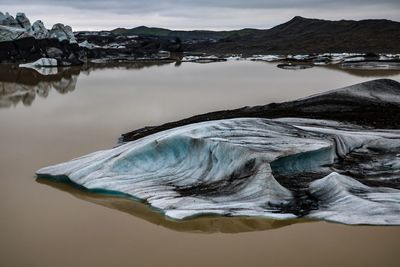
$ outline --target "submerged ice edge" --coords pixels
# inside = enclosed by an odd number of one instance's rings
[[[230,217],[214,215],[202,215],[191,218],[186,218],[182,220],[171,218],[165,215],[162,210],[157,210],[146,203],[133,198],[127,195],[114,194],[109,192],[100,192],[86,189],[69,181],[69,179],[64,177],[62,180],[56,180],[52,177],[37,177],[36,182],[65,192],[79,199],[102,206],[120,211],[126,213],[154,224],[160,226],[167,228],[174,231],[196,233],[237,233],[268,230],[275,229],[299,223],[304,223],[313,222],[313,220],[300,219],[286,220],[279,220],[249,216]]]
[[[361,177],[349,177],[345,171],[332,166],[355,150],[359,152],[362,147],[367,154],[377,149],[400,149],[400,132],[395,130],[366,130],[356,126],[321,120],[302,119],[291,119],[272,120],[256,118],[239,118],[234,119],[204,122],[175,128],[124,144],[113,149],[96,152],[68,162],[44,168],[38,171],[37,175],[67,176],[75,183],[89,189],[101,189],[121,192],[145,201],[171,218],[180,219],[207,214],[231,216],[255,216],[279,219],[287,219],[300,217],[326,220],[350,224],[400,225],[400,190],[390,188],[368,186],[359,182]],[[365,179],[379,181],[381,177],[374,175],[391,164],[394,173],[399,170],[400,158],[390,152],[388,157],[380,159],[381,163],[371,166],[371,176]],[[294,155],[301,155],[296,161],[289,161],[290,165],[278,169],[273,163],[280,159]],[[305,183],[300,183],[304,177],[315,177]]]

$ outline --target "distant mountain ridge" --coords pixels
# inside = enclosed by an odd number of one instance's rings
[[[185,47],[185,51],[198,51],[212,53],[242,53],[246,54],[263,53],[309,53],[332,52],[367,52],[400,53],[400,22],[382,19],[373,19],[356,21],[352,20],[347,20],[333,21],[318,19],[313,19],[297,16],[287,22],[268,29],[245,29],[229,31],[204,31],[200,30],[188,31],[177,31],[160,28],[151,28],[143,26],[131,29],[118,28],[112,32],[125,35],[151,36],[169,38],[174,38],[178,37],[184,41],[196,39],[213,39],[217,42],[204,43],[204,42],[191,44]]]
[[[215,39],[217,40],[233,36],[243,36],[257,33],[263,30],[247,28],[239,30],[223,31],[199,30],[193,30],[189,31],[181,30],[172,30],[163,28],[153,27],[140,26],[130,29],[118,28],[111,31],[116,34],[127,35],[149,36],[160,37],[179,38],[183,40],[204,39]]]

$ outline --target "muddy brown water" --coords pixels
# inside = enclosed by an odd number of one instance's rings
[[[115,197],[90,194],[70,186],[35,179],[35,171],[41,167],[60,162],[98,150],[115,146],[119,134],[148,125],[155,125],[210,111],[291,100],[312,94],[377,78],[390,78],[400,81],[400,72],[365,71],[349,72],[334,68],[315,67],[310,69],[294,71],[276,68],[275,64],[241,61],[207,64],[184,63],[178,67],[173,64],[157,65],[126,64],[85,69],[71,69],[53,77],[44,78],[32,72],[20,70],[14,66],[0,66],[0,266],[399,266],[400,227],[351,226],[322,222],[260,220],[256,218],[227,218],[205,217],[181,223],[165,220],[161,215],[142,204]]]

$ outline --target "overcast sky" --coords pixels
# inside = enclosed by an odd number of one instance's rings
[[[24,12],[32,22],[38,19],[42,20],[48,28],[58,22],[71,25],[74,30],[90,30],[113,29],[119,27],[131,28],[142,25],[178,29],[212,29],[216,30],[244,28],[248,27],[257,28],[269,28],[286,21],[297,15],[305,17],[335,20],[344,19],[355,19],[382,18],[400,21],[400,0],[273,0],[129,0],[120,0],[116,1],[108,0],[0,0],[0,11],[7,12],[14,16],[16,12]]]

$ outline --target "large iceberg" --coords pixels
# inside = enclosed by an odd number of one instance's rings
[[[54,25],[50,31],[46,29],[42,21],[40,20],[35,21],[32,25],[29,20],[24,13],[17,13],[15,18],[8,13],[2,14],[4,13],[0,12],[0,41],[10,41],[28,37],[33,37],[37,39],[57,38],[60,42],[66,40],[70,43],[75,43],[77,42],[70,26],[58,23]]]
[[[60,23],[56,23],[58,24],[53,25],[52,29],[49,32],[50,38],[55,38],[59,40],[60,41],[68,40],[71,43],[75,43],[77,42],[75,38],[71,27],[67,25],[64,26],[64,25]]]
[[[19,25],[21,28],[28,29],[31,27],[31,24],[29,20],[24,13],[17,13],[16,16],[15,20]]]
[[[1,11],[0,14],[0,25],[12,27],[21,27],[17,21],[15,20],[13,16],[11,16],[7,11],[4,15]]]
[[[49,35],[48,31],[45,27],[43,22],[40,20],[38,20],[33,23],[33,25],[29,28],[28,32],[29,34],[37,39],[44,39],[49,37]]]
[[[173,219],[182,219],[209,214],[227,216],[253,216],[280,220],[297,218],[318,219],[350,224],[400,225],[400,131],[396,129],[379,129],[348,123],[322,119],[284,117],[272,119],[255,117],[251,118],[240,117],[197,122],[160,131],[122,144],[112,149],[100,151],[63,163],[41,169],[36,173],[41,177],[58,180],[61,176],[86,189],[111,193],[134,198],[144,202]],[[337,97],[338,92],[350,95],[362,101],[371,97],[390,108],[399,107],[400,87],[380,92],[368,83],[357,87],[351,87],[327,93],[324,97]],[[311,102],[322,95],[300,100]]]

